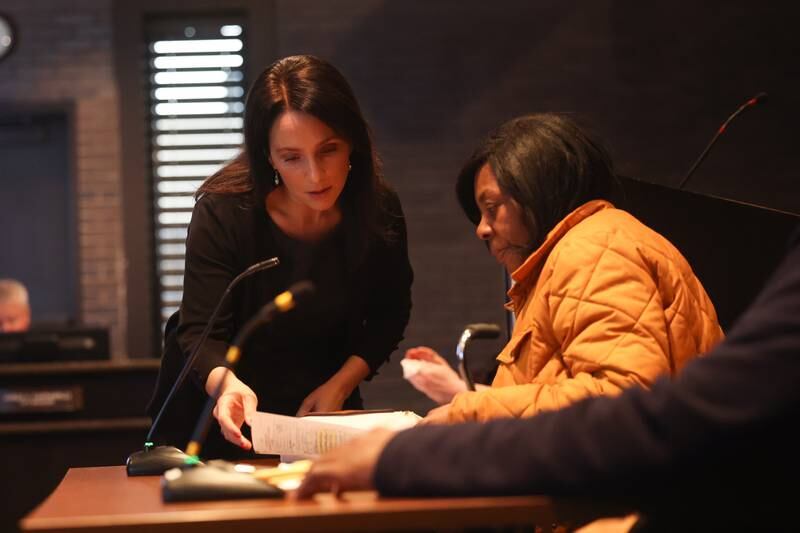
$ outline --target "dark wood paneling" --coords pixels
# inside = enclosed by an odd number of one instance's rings
[[[3,495],[3,511],[0,517],[0,531],[15,531],[15,522],[38,504],[52,491],[70,467],[116,465],[123,464],[130,453],[142,448],[150,421],[143,412],[153,389],[158,368],[157,361],[138,361],[123,363],[85,361],[82,362],[0,365],[0,388],[5,391],[18,390],[60,391],[66,388],[79,389],[83,400],[81,409],[59,413],[46,412],[4,413],[0,416],[0,488]]]

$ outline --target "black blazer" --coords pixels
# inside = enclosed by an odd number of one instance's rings
[[[331,234],[315,245],[299,242],[282,233],[269,217],[262,202],[253,202],[250,195],[205,195],[196,203],[188,232],[183,300],[179,312],[167,322],[162,368],[148,413],[155,416],[229,281],[251,265],[277,255],[281,265],[243,279],[224,304],[188,380],[159,425],[156,442],[184,447],[205,400],[204,384],[211,369],[222,365],[229,343],[245,322],[293,282],[309,278],[317,288],[310,302],[261,329],[246,343],[236,373],[259,396],[259,410],[294,415],[305,397],[334,374],[351,354],[364,358],[374,375],[399,344],[410,314],[413,273],[408,258],[405,223],[398,197],[393,193],[386,197],[381,223],[392,238],[371,240],[363,259],[354,260],[345,221]],[[210,432],[206,452],[225,457],[238,449],[224,443],[215,426]],[[357,388],[345,403],[345,408],[362,408],[361,396]]]

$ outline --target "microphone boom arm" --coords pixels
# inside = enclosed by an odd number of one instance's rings
[[[151,425],[145,440],[144,449],[133,453],[127,458],[126,465],[127,476],[135,476],[158,475],[171,468],[185,464],[190,457],[174,446],[155,446],[153,439],[156,430],[167,407],[193,367],[201,347],[209,335],[224,302],[232,290],[242,279],[262,270],[277,266],[280,262],[277,256],[252,265],[238,275],[229,283],[218,302],[186,361],[163,402]]]
[[[252,265],[235,277],[228,285],[219,300],[204,328],[189,357],[186,361],[180,373],[174,383],[179,385],[184,381],[191,370],[199,354],[200,349],[209,335],[224,301],[235,286],[243,279],[258,271],[271,268],[281,263],[276,256],[267,260]],[[178,390],[179,386],[172,388],[162,404],[162,407],[157,414],[146,437],[145,447],[146,449],[153,446],[152,438],[160,420],[172,398]]]
[[[286,312],[294,308],[298,302],[309,297],[313,292],[313,285],[309,282],[299,282],[278,295],[261,309],[257,315],[245,323],[230,345],[225,358],[225,370],[213,393],[209,396],[204,409],[196,425],[191,439],[186,448],[186,453],[189,457],[188,461],[192,463],[199,463],[199,456],[202,444],[207,436],[211,423],[213,410],[220,396],[228,374],[241,357],[241,348],[254,331],[271,320],[275,315]]]
[[[746,109],[766,100],[767,93],[761,92],[751,98],[743,104],[733,113],[727,118],[717,131],[708,144],[682,180],[677,189],[681,190],[698,167],[706,157],[710,150],[717,140],[726,130],[729,123]]]

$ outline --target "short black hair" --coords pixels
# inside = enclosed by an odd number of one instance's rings
[[[616,180],[611,159],[605,147],[572,119],[560,114],[543,113],[517,117],[503,124],[485,138],[465,164],[458,176],[456,187],[457,198],[467,217],[476,225],[480,222],[480,212],[474,197],[474,183],[477,172],[488,163],[496,176],[500,189],[516,201],[523,209],[523,221],[531,236],[530,251],[536,250],[557,223],[577,207],[593,199],[608,199],[613,190]]]

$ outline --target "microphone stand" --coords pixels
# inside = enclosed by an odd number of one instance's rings
[[[468,390],[472,391],[476,390],[474,382],[469,372],[465,350],[469,341],[473,339],[490,339],[497,338],[500,334],[500,327],[495,324],[481,323],[475,323],[467,326],[462,333],[456,348],[456,354],[459,361],[459,373],[463,381],[467,384]]]
[[[231,281],[220,298],[190,355],[164,401],[151,426],[144,443],[144,449],[133,453],[126,460],[126,471],[128,476],[160,475],[166,470],[183,465],[189,456],[174,446],[155,446],[153,440],[154,432],[172,399],[193,367],[202,346],[208,337],[223,303],[234,287],[243,279],[257,272],[277,266],[280,262],[276,256],[250,266]]]
[[[241,498],[278,497],[283,496],[283,491],[275,486],[269,485],[250,475],[245,475],[228,462],[220,461],[210,464],[211,468],[203,466],[199,459],[202,444],[206,438],[211,422],[213,410],[220,395],[228,374],[241,357],[241,347],[254,331],[270,321],[278,314],[289,311],[313,293],[313,285],[309,282],[298,282],[263,307],[258,314],[247,322],[233,340],[226,354],[223,374],[213,393],[209,397],[198,421],[191,439],[186,448],[186,458],[182,466],[200,466],[202,468],[172,469],[165,472],[162,487],[164,502]]]
[[[757,104],[759,102],[765,102],[767,95],[765,92],[761,92],[751,98],[743,104],[733,113],[727,118],[717,131],[708,144],[689,170],[679,185],[677,190],[681,190],[698,167],[705,158],[712,147],[717,141],[721,134],[725,132],[730,122],[746,109]]]

